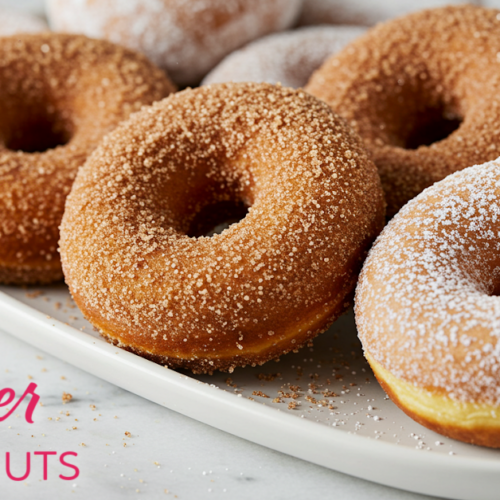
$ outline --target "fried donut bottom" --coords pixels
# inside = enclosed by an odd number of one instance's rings
[[[414,420],[426,427],[445,436],[472,444],[496,448],[500,448],[500,407],[483,403],[469,403],[454,400],[434,390],[422,388],[396,377],[365,352],[365,356],[381,386],[395,404]]]

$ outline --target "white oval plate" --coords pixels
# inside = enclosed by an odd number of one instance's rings
[[[262,367],[238,369],[232,374],[218,373],[212,376],[195,376],[170,370],[106,343],[83,317],[63,285],[26,289],[0,286],[0,328],[17,337],[61,359],[140,396],[222,430],[270,448],[335,470],[383,484],[419,493],[462,500],[498,500],[500,496],[500,451],[467,445],[441,436],[424,428],[410,419],[389,400],[376,381],[363,357],[351,313],[343,317],[309,347]]]

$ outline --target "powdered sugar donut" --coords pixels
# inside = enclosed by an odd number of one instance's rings
[[[403,1],[385,0],[305,0],[303,9],[300,17],[299,24],[304,25],[327,24],[349,24],[370,26],[375,24],[395,17],[426,8],[432,8],[452,4],[481,3],[477,1],[459,0],[407,0]]]
[[[167,71],[174,81],[181,85],[196,83],[227,54],[254,39],[275,31],[280,31],[292,25],[300,11],[302,0],[194,0],[98,0],[46,0],[50,24],[57,31],[80,32],[92,37],[104,38],[143,52],[154,62]]]
[[[445,435],[471,443],[500,448],[500,236],[500,159],[479,166],[471,167],[450,176],[427,189],[404,207],[387,226],[377,241],[364,265],[356,293],[356,322],[367,359],[385,390],[404,411],[420,423]]]
[[[351,41],[365,32],[365,28],[350,26],[316,26],[267,36],[252,43],[226,57],[216,68],[205,77],[203,84],[215,83],[232,81],[237,82],[248,81],[274,83],[279,82],[285,86],[297,88],[306,84],[308,79],[315,70],[324,62],[327,57],[340,50]]]
[[[45,31],[49,30],[47,24],[39,17],[33,15],[21,13],[8,9],[0,8],[0,36],[7,36],[19,33],[32,33]]]

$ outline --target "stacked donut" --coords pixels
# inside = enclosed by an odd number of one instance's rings
[[[202,87],[176,92],[166,75],[143,56],[114,44],[69,34],[24,35],[0,39],[0,280],[5,283],[46,283],[64,277],[79,308],[108,341],[161,364],[202,373],[264,363],[300,347],[323,331],[351,305],[356,285],[356,321],[367,359],[383,387],[399,406],[420,423],[449,436],[485,446],[500,447],[500,322],[498,237],[500,226],[500,101],[500,11],[465,5],[425,10],[379,25],[366,33],[364,28],[332,26],[308,28],[264,37],[233,53],[208,73],[225,55],[256,37],[292,26],[302,2],[210,2],[195,0],[186,12],[184,1],[128,2],[126,11],[118,9],[115,0],[66,2],[48,0],[52,27],[80,31],[127,45],[146,53],[181,85],[203,81]],[[207,236],[215,224],[231,219],[234,223],[221,232]],[[384,230],[386,200],[390,222]],[[306,1],[301,23],[308,20]],[[166,30],[173,36],[157,38]]]

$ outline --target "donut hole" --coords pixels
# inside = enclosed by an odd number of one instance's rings
[[[446,138],[459,128],[462,120],[457,114],[446,110],[442,108],[428,108],[416,114],[413,121],[411,121],[404,142],[404,148],[411,150],[417,149],[421,146],[429,146]]]
[[[189,230],[187,231],[187,235],[191,237],[209,236],[210,237],[216,234],[220,234],[223,230],[245,218],[248,212],[248,207],[240,200],[226,200],[213,202],[203,207],[196,215],[191,223]]]
[[[72,128],[68,122],[56,113],[41,109],[30,109],[17,113],[17,123],[10,127],[9,133],[5,145],[9,149],[15,151],[21,151],[27,153],[41,153],[55,148],[67,144],[71,138],[73,134]]]
[[[478,285],[478,290],[488,296],[493,297],[500,297],[500,266],[498,261],[494,262],[492,266],[485,266],[484,260],[478,263],[478,268],[480,271],[477,275],[473,277]]]

